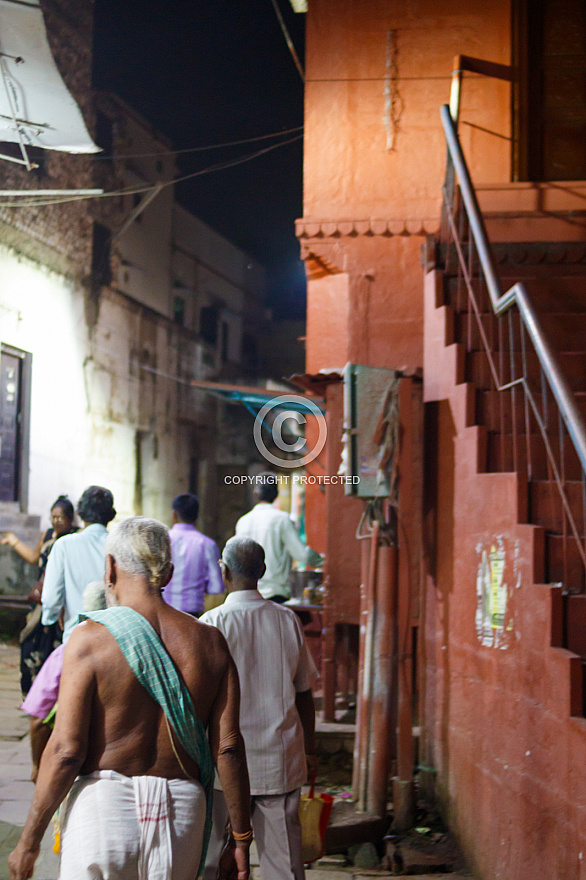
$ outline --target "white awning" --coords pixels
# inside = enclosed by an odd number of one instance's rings
[[[91,153],[99,150],[90,137],[80,110],[65,84],[55,64],[49,45],[39,0],[0,0],[0,140],[71,153]]]

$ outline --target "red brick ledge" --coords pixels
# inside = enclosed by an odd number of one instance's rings
[[[391,219],[345,220],[316,220],[308,218],[302,218],[295,221],[296,234],[299,239],[330,238],[369,236],[381,236],[390,237],[394,236],[429,235],[438,233],[440,224],[439,218],[429,219]]]

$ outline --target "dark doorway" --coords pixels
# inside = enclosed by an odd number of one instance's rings
[[[540,181],[555,180],[586,180],[586,3],[582,0],[519,0],[514,6],[516,66],[519,72],[515,111],[517,135],[516,178]]]
[[[22,447],[22,435],[21,431],[22,415],[22,358],[15,354],[2,350],[0,354],[0,501],[14,502],[19,500],[19,483]]]

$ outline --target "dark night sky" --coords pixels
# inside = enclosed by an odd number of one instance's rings
[[[116,92],[174,142],[176,149],[222,143],[288,130],[303,124],[303,86],[269,0],[176,0],[172,3],[150,0],[95,0],[95,87]],[[237,167],[209,174],[178,186],[175,193],[182,204],[238,246],[258,259],[270,273],[269,303],[280,317],[304,316],[304,276],[294,231],[294,219],[302,214],[302,143],[301,139]],[[274,142],[264,141],[179,157],[180,172],[187,173],[254,152]],[[293,13],[289,0],[277,0],[302,63],[305,16]]]

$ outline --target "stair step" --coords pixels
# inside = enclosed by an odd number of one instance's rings
[[[576,542],[572,536],[565,537],[546,532],[545,541],[545,562],[546,580],[550,583],[563,583],[563,588],[571,593],[579,593],[584,592],[586,583],[584,566]]]
[[[507,275],[519,280],[537,275],[565,277],[586,277],[585,252],[583,242],[574,240],[568,241],[550,241],[540,242],[533,240],[523,242],[499,241],[495,238],[492,245],[499,275]]]
[[[484,426],[489,431],[512,433],[513,429],[513,396],[510,390],[500,392],[493,390],[485,390],[481,386],[476,393],[476,422]],[[515,414],[516,430],[524,430],[525,422],[525,395],[522,387],[515,390]],[[556,405],[548,405],[545,422],[547,428],[557,433],[558,427],[558,409]],[[586,424],[586,393],[576,393],[575,398],[576,405]],[[538,401],[539,409],[541,415],[541,397]],[[488,379],[484,375],[481,379]]]
[[[569,277],[552,277],[548,270],[552,267],[543,267],[547,272],[547,277],[538,277],[535,272],[535,268],[531,266],[530,273],[524,277],[520,274],[515,278],[511,275],[501,276],[501,283],[503,292],[509,289],[518,281],[524,281],[530,300],[538,312],[547,312],[586,313],[586,277],[583,273],[579,276]]]
[[[454,339],[466,346],[467,350],[478,351],[485,351],[485,344],[479,326],[479,319],[490,350],[495,351],[501,348],[505,351],[509,351],[510,347],[508,319],[500,319],[501,326],[499,331],[499,318],[490,312],[483,312],[477,317],[474,313],[470,316],[466,310],[454,311]],[[513,349],[521,351],[520,330],[520,317],[518,313],[513,313],[512,317],[513,327]]]
[[[532,385],[540,395],[541,383],[539,358],[534,350],[527,350],[524,360],[521,350],[512,352],[513,368],[511,370],[511,353],[507,351],[502,356],[497,353],[492,355],[499,377],[504,385],[514,378],[518,378],[522,375],[524,362]],[[586,391],[586,352],[562,352],[556,354],[556,359],[563,375],[572,391],[577,392]],[[494,390],[494,382],[490,368],[487,353],[483,350],[473,350],[466,353],[466,379],[475,383],[478,389]]]
[[[505,274],[500,274],[500,286],[503,294],[521,280],[526,288],[530,301],[538,312],[586,313],[586,275],[583,267],[579,275],[570,275],[554,276],[551,272],[552,267],[527,267],[527,272],[520,271],[515,274],[509,271]],[[468,296],[463,279],[458,283],[457,277],[451,275],[444,283],[445,301],[455,305],[458,299],[460,309],[467,310]],[[484,305],[482,310],[492,311],[486,288],[475,288],[475,297]],[[544,274],[538,274],[539,269],[544,270]],[[461,293],[458,298],[458,287]]]
[[[532,302],[536,308],[543,311],[566,312],[586,312],[586,266],[573,267],[549,265],[529,264],[497,267],[501,291],[505,293],[518,282],[522,281]],[[451,297],[457,292],[459,284],[462,302],[465,286],[462,278],[459,283],[457,274],[451,274],[444,280],[444,289],[451,303]],[[474,270],[477,281],[479,267],[477,262]],[[484,290],[480,290],[480,296],[484,298]],[[479,295],[477,287],[474,294]]]
[[[520,329],[520,314],[515,311],[512,316],[513,335],[511,341],[509,331],[509,320],[505,315],[500,318],[489,312],[481,312],[478,317],[474,314],[470,320],[468,311],[461,310],[454,313],[454,325],[455,339],[463,344],[470,350],[483,350],[485,346],[479,326],[481,324],[489,346],[491,350],[501,349],[508,352],[512,348],[520,352],[522,348]],[[559,352],[583,353],[586,349],[586,314],[544,312],[538,313],[546,339],[553,350]],[[526,336],[526,347],[528,351],[533,347]]]
[[[566,621],[566,629],[565,648],[586,658],[586,596],[580,595],[571,595],[564,598]]]
[[[554,481],[541,481],[535,480],[530,482],[529,491],[529,519],[532,524],[541,526],[549,532],[562,534],[564,530],[564,510],[561,497],[557,485]],[[576,526],[580,534],[584,534],[584,519],[583,484],[578,481],[567,481],[564,486],[564,491]],[[570,528],[566,517],[566,531],[570,534]]]
[[[531,458],[531,480],[548,480],[550,476],[548,469],[548,458],[542,435],[533,434],[529,435],[529,445],[524,434],[514,438],[512,434],[501,434],[497,432],[487,432],[487,471],[492,472],[511,472],[515,470],[528,473],[528,444]],[[575,450],[570,440],[566,436],[564,444],[564,475],[566,480],[580,481],[582,477],[581,465]],[[560,443],[558,436],[550,436],[549,441],[558,469],[561,468],[559,453]],[[517,465],[515,469],[514,444],[516,439],[516,459]]]
[[[586,314],[544,312],[540,316],[544,332],[550,344],[555,351],[574,352],[583,352],[586,348]]]

